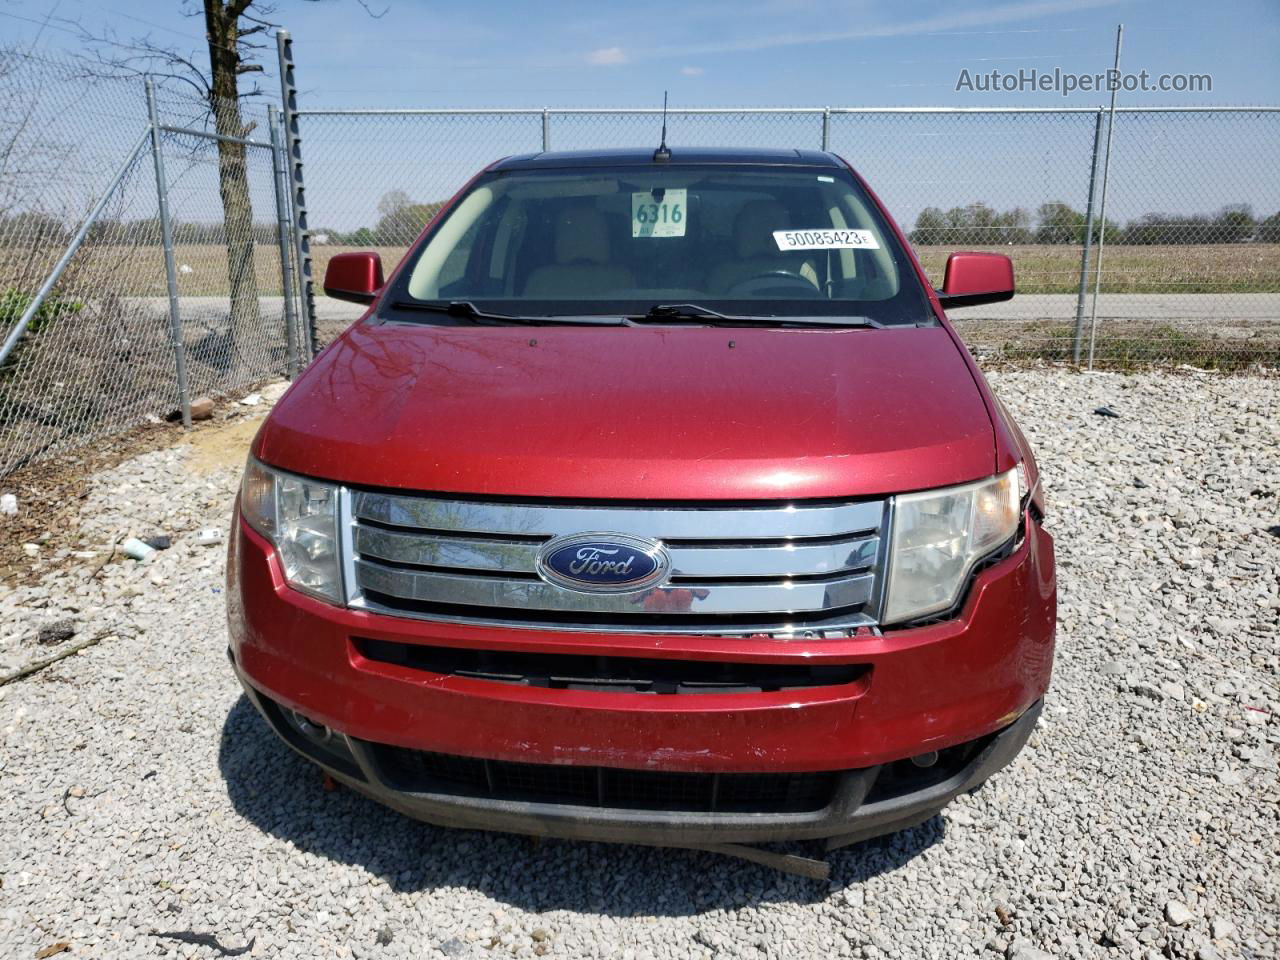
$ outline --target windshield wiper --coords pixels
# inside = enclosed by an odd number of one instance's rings
[[[452,301],[445,303],[422,301],[399,300],[391,303],[390,308],[421,312],[441,313],[460,319],[508,324],[546,325],[569,324],[604,326],[625,326],[627,321],[620,317],[602,316],[551,315],[541,316],[510,315],[480,310],[472,301]]]
[[[709,326],[818,326],[883,328],[884,323],[864,316],[801,315],[795,316],[729,315],[695,303],[657,304],[649,308],[645,315],[625,318],[633,323],[672,321],[690,321]]]

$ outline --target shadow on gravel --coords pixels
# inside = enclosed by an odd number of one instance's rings
[[[414,821],[350,790],[323,791],[320,770],[281,743],[243,695],[226,717],[219,752],[219,767],[235,810],[255,827],[302,850],[379,876],[398,892],[464,887],[527,911],[571,910],[621,917],[641,915],[677,916],[770,903],[807,903],[823,901],[836,889],[854,887],[869,878],[898,868],[943,838],[944,826],[940,816],[908,831],[831,853],[832,883],[828,885],[785,875],[749,863],[702,852],[635,846],[534,839],[504,834],[445,829]],[[821,857],[820,847],[797,844],[787,849]]]

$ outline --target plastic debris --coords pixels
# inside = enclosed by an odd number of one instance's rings
[[[1118,418],[1121,416],[1109,406],[1103,406],[1096,408],[1093,412],[1097,415],[1113,418]]]
[[[156,534],[148,537],[143,538],[143,542],[157,551],[170,549],[172,543],[171,539],[168,535],[160,534]]]
[[[197,541],[200,545],[205,546],[215,545],[223,541],[223,533],[220,528],[212,527],[200,529],[197,536]]]
[[[256,941],[256,937],[250,939],[248,943],[242,947],[232,947],[223,945],[214,935],[190,930],[176,931],[159,931],[153,930],[151,935],[158,938],[175,940],[184,943],[209,947],[226,957],[245,955],[251,951]]]
[[[11,516],[16,515],[18,511],[18,502],[15,494],[7,493],[0,496],[0,514]]]
[[[248,395],[239,400],[240,405],[253,406],[259,405],[262,401],[262,397],[261,394],[255,392]]]
[[[127,556],[134,560],[143,561],[148,560],[155,555],[156,549],[143,541],[131,536],[120,544],[120,550]]]

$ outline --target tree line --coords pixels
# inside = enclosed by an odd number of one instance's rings
[[[404,246],[415,240],[425,226],[443,206],[442,202],[415,202],[402,190],[393,190],[383,195],[377,206],[379,217],[373,226],[363,226],[351,231],[344,231],[329,229],[316,229],[313,234],[327,236],[327,243],[357,246]]]
[[[404,190],[394,190],[382,196],[377,205],[379,217],[372,227],[365,226],[349,231],[320,228],[312,231],[313,238],[323,238],[326,243],[361,246],[403,246],[412,242],[442,206],[442,202],[414,202]],[[36,210],[0,215],[0,242],[17,243],[30,247],[65,246],[75,233],[76,225],[53,215]],[[101,218],[93,224],[86,239],[91,244],[147,245],[160,243],[160,223],[157,216],[133,219]],[[225,244],[227,240],[225,221],[190,221],[174,220],[172,224],[174,243],[179,244]],[[274,221],[250,223],[246,229],[255,244],[273,244],[278,242],[278,225]],[[237,235],[233,240],[242,241],[244,237]]]
[[[1000,212],[980,202],[946,210],[929,206],[921,211],[909,236],[912,243],[918,245],[939,245],[961,243],[980,245],[1082,244],[1085,238],[1086,216],[1061,201],[1041,204],[1034,215],[1022,207]],[[1109,243],[1135,245],[1196,245],[1253,242],[1280,243],[1280,212],[1258,221],[1248,204],[1223,206],[1215,215],[1182,215],[1149,213],[1122,225],[1109,219],[1106,223],[1106,238]],[[1100,221],[1094,220],[1093,239],[1095,243],[1102,229]]]
[[[19,244],[30,247],[64,246],[70,243],[78,225],[68,223],[61,218],[39,212],[22,212],[0,217],[0,242],[10,245]],[[110,245],[151,245],[160,243],[161,228],[158,216],[132,219],[101,218],[92,224],[86,237],[87,244]],[[227,244],[225,221],[172,221],[171,225],[175,244]],[[241,228],[249,237],[238,234],[232,239],[239,241],[249,239],[256,244],[273,244],[278,242],[278,224],[272,221],[251,223]]]
[[[981,202],[947,209],[928,207],[920,212],[908,237],[915,245],[939,245],[963,243],[985,246],[1075,244],[1084,242],[1086,215],[1059,201],[1039,205],[1034,215],[1020,206],[1001,212]],[[1136,245],[1196,245],[1252,242],[1280,244],[1280,212],[1259,221],[1247,204],[1228,205],[1212,216],[1150,213],[1122,225],[1108,218],[1105,232],[1108,243]],[[311,232],[331,244],[354,246],[405,246],[413,241],[444,204],[412,201],[403,190],[387,192],[376,205],[379,215],[374,224],[347,231],[320,228]],[[29,211],[0,216],[0,238],[30,246],[66,245],[74,234],[75,226],[51,214]],[[92,226],[87,241],[98,244],[145,245],[159,243],[160,227],[157,216],[137,219],[101,219]],[[226,244],[226,222],[178,221],[172,224],[175,244]],[[254,244],[278,243],[278,225],[273,221],[251,223],[247,228]],[[1093,229],[1095,243],[1102,228],[1096,220]]]
[[[947,210],[932,206],[922,210],[909,237],[917,245],[945,244],[958,242],[985,245],[1034,244],[1082,244],[1087,217],[1061,201],[1042,204],[1033,215],[1020,206],[1002,212],[980,202]],[[1110,243],[1149,245],[1192,245],[1249,242],[1280,243],[1280,212],[1258,221],[1247,204],[1225,206],[1214,216],[1150,213],[1124,225],[1108,219],[1105,234]],[[403,189],[384,194],[377,206],[379,217],[374,226],[363,226],[352,231],[316,230],[315,234],[326,235],[328,243],[359,246],[393,246],[410,244],[442,206],[442,202],[414,202]],[[1101,231],[1101,222],[1095,221],[1093,229],[1095,243]]]

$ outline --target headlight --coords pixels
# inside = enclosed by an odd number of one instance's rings
[[[965,485],[897,497],[890,548],[888,592],[882,621],[889,623],[907,621],[948,609],[954,604],[975,564],[1014,536],[1019,523],[1020,495],[1016,469],[989,479]]]
[[[331,602],[342,602],[342,585],[337,532],[337,489],[333,485],[270,469],[251,457],[247,462],[241,488],[241,513],[250,526],[274,544],[287,581],[293,588]]]

